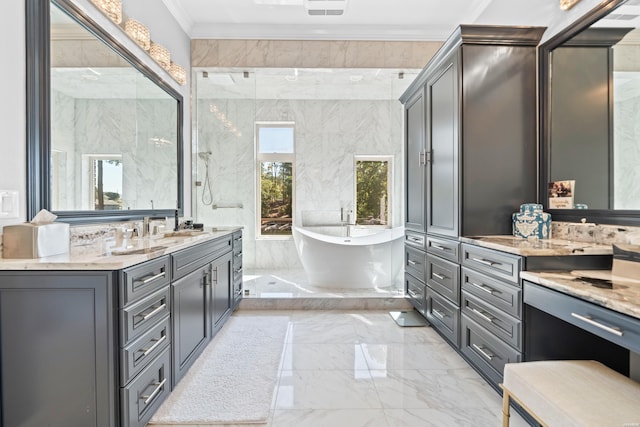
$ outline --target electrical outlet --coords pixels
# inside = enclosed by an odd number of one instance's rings
[[[0,190],[0,219],[14,219],[19,217],[19,204],[18,191],[8,190]]]

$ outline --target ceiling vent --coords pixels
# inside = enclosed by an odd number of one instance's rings
[[[347,0],[305,0],[304,4],[307,11],[309,15],[314,16],[338,16],[343,15],[346,6]]]
[[[615,20],[630,21],[635,19],[639,17],[639,15],[635,14],[621,14],[611,13],[605,17],[605,19],[610,20]]]

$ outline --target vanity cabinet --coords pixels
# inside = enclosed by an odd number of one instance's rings
[[[52,426],[59,427],[143,427],[231,314],[233,281],[241,288],[241,257],[234,271],[234,253],[241,254],[241,238],[235,244],[231,233],[119,270],[96,270],[0,271],[0,425],[27,427]]]
[[[463,304],[460,278],[462,274],[459,238],[463,236],[511,234],[511,214],[519,210],[520,204],[537,200],[536,75],[536,47],[545,28],[463,25],[456,30],[421,72],[400,99],[405,106],[406,224],[406,245],[424,252],[426,257],[425,283],[426,319],[455,347],[459,349],[463,335],[460,329]],[[415,274],[405,262],[407,275]],[[414,299],[408,291],[409,281],[406,288],[409,299]]]
[[[243,257],[242,230],[235,232],[234,231],[232,244],[233,252],[233,277],[232,300],[232,310],[235,310],[239,305],[243,297]]]
[[[502,382],[503,371],[505,363],[513,363],[522,361],[523,345],[522,296],[519,278],[519,274],[525,262],[522,257],[462,243],[461,248],[462,261],[461,274],[461,351],[476,368],[496,387]]]
[[[2,400],[0,425],[28,427],[55,426],[80,427],[106,427],[119,425],[118,406],[118,379],[117,375],[118,343],[113,337],[117,334],[117,295],[115,291],[116,275],[111,272],[77,272],[21,271],[17,272],[0,272],[0,395]]]

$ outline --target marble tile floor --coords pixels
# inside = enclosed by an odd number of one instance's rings
[[[412,307],[404,297],[402,280],[398,280],[395,286],[366,289],[344,289],[340,288],[330,289],[311,286],[303,270],[253,270],[245,272],[243,276],[244,296],[241,306],[242,309],[406,309]]]
[[[239,309],[233,316],[288,316],[289,324],[267,427],[384,427],[416,426],[425,427],[488,427],[501,425],[501,397],[430,327],[403,328],[396,325],[386,311],[353,310],[349,311],[298,310],[290,311],[260,311]],[[511,427],[524,427],[528,424],[512,410]]]

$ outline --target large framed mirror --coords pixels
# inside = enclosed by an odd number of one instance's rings
[[[543,44],[539,51],[541,100],[540,104],[541,166],[539,199],[555,220],[575,222],[585,219],[590,222],[626,225],[640,225],[640,125],[640,31],[640,0],[610,0],[604,2],[571,26]],[[572,189],[557,205],[558,188],[565,189],[564,184]],[[552,209],[563,204],[563,209]]]
[[[32,217],[42,208],[55,213],[61,221],[79,223],[130,220],[148,216],[173,216],[176,207],[182,215],[183,203],[183,98],[166,80],[140,59],[140,53],[127,48],[111,33],[100,26],[70,0],[26,0],[27,38],[27,129],[28,216]]]

